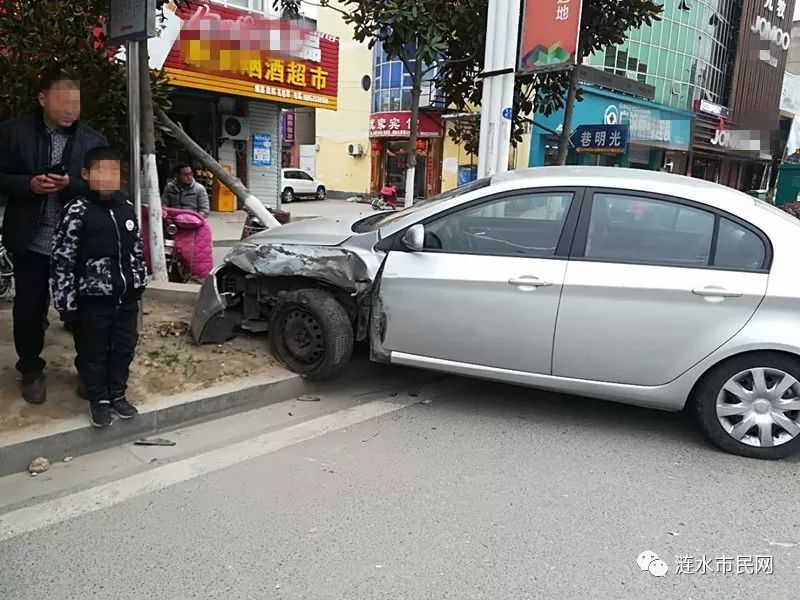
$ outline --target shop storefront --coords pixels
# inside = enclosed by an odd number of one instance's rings
[[[699,101],[694,104],[697,111],[693,130],[692,159],[687,174],[693,177],[715,182],[732,188],[744,191],[759,189],[766,184],[765,177],[769,177],[770,160],[770,140],[761,140],[761,131],[755,130],[742,131],[732,120],[733,111],[729,108],[706,101]]]
[[[286,22],[265,19],[252,20],[252,14],[228,7],[211,4],[179,14],[183,21],[181,32],[165,62],[165,72],[174,89],[172,115],[207,151],[246,183],[254,195],[271,207],[279,204],[280,167],[286,159],[284,143],[292,141],[294,123],[282,117],[282,108],[302,107],[337,110],[339,39],[320,32],[304,32],[302,43],[279,54],[233,48],[220,51],[223,42],[247,39],[257,30],[268,40],[272,34],[286,29]],[[171,143],[160,162],[161,175],[165,178],[176,163],[189,158],[183,149]]]
[[[376,113],[371,115],[369,125],[372,163],[371,178],[371,187],[374,193],[384,186],[395,186],[400,196],[405,195],[406,185],[406,170],[408,163],[408,146],[411,119],[410,112],[396,112]],[[441,115],[437,113],[422,113],[419,118],[418,138],[416,146],[417,162],[414,193],[415,198],[429,197],[439,193],[441,186],[441,175],[443,144],[443,126]]]
[[[575,104],[572,128],[584,125],[629,125],[630,142],[627,152],[618,156],[579,155],[570,149],[568,164],[591,164],[654,170],[664,170],[677,173],[685,173],[691,141],[692,113],[674,109],[643,99],[625,95],[591,86],[582,86],[583,100]],[[563,119],[563,109],[547,117],[537,114],[534,121],[543,127],[533,126],[529,166],[556,165],[558,138],[552,132],[561,130]]]

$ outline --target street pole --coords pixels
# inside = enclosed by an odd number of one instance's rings
[[[139,61],[139,41],[127,41],[126,46],[126,57],[128,92],[128,112],[130,140],[129,194],[134,205],[137,218],[141,224],[141,212],[142,208],[141,195],[141,129],[140,125],[141,107]]]
[[[126,41],[126,60],[128,91],[128,111],[130,146],[129,185],[129,193],[135,209],[135,213],[141,229],[142,219],[141,184],[141,129],[140,125],[141,111],[139,60],[139,41]],[[143,331],[143,308],[141,300],[139,303],[138,330]]]
[[[483,178],[507,171],[513,115],[509,109],[513,109],[513,98],[516,67],[521,4],[520,0],[489,0],[487,19],[486,46],[483,77],[484,85],[483,89],[479,149],[478,177]]]

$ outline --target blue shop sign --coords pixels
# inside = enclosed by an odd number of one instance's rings
[[[629,129],[629,141],[661,148],[688,151],[691,145],[691,131],[692,113],[675,109],[647,101],[583,85],[583,101],[575,103],[573,119],[573,127],[584,125],[627,125]],[[548,117],[536,115],[536,122],[552,129],[557,129],[563,122],[563,109]],[[534,129],[534,133],[541,133],[541,130]]]

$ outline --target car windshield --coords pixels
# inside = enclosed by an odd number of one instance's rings
[[[483,178],[442,193],[436,196],[416,202],[412,207],[396,211],[374,215],[361,220],[353,225],[352,230],[356,233],[363,233],[380,229],[400,219],[432,206],[452,199],[458,196],[490,186],[490,178]]]

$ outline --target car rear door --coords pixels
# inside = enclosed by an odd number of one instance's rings
[[[384,263],[380,286],[383,348],[391,353],[392,361],[423,366],[442,366],[442,361],[463,365],[489,367],[532,373],[550,374],[553,334],[569,248],[577,221],[581,192],[574,189],[527,190],[495,196],[426,221],[425,247],[422,252],[405,251],[396,243]]]
[[[771,249],[768,240],[759,230],[735,218],[680,199],[624,191],[590,190],[583,207],[571,261],[566,272],[555,337],[552,374],[560,377],[646,386],[657,386],[670,382],[728,341],[745,326],[766,294]]]

